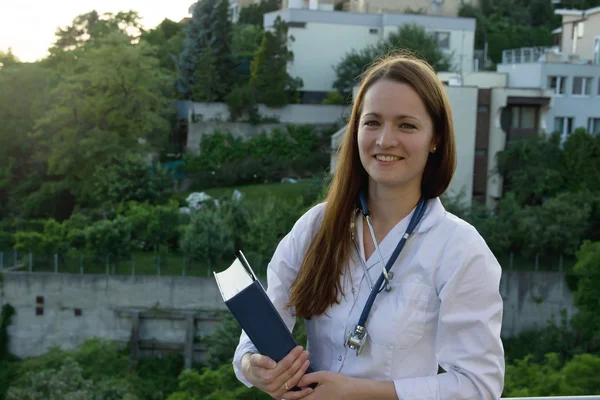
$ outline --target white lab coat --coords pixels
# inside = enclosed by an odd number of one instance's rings
[[[393,381],[399,400],[499,399],[503,391],[505,366],[503,345],[500,338],[503,304],[499,289],[501,267],[481,236],[472,226],[446,211],[439,199],[432,199],[422,220],[398,257],[392,269],[394,274],[391,292],[382,291],[376,298],[366,323],[367,343],[360,355],[344,346],[345,335],[358,321],[370,291],[359,256],[364,260],[363,234],[370,234],[368,230],[363,231],[362,214],[357,215],[355,237],[360,254],[353,249],[348,271],[342,277],[344,296],[324,314],[306,321],[310,365],[316,370],[326,370],[368,379]],[[268,267],[267,280],[267,293],[291,331],[295,322],[292,311],[283,309],[289,300],[289,289],[296,276],[309,245],[322,219],[325,204],[318,204],[299,219],[291,231],[280,243]],[[380,244],[385,263],[389,258],[407,227],[414,210],[391,230]],[[232,362],[238,380],[249,386],[241,371],[241,358],[247,351],[257,351],[243,331]],[[375,251],[365,263],[372,282],[376,282],[382,271]],[[447,373],[438,375],[438,363]]]

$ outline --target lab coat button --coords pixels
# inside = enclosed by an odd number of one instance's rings
[[[338,359],[340,361],[342,361],[342,356],[340,355]]]

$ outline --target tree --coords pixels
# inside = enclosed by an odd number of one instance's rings
[[[376,45],[372,45],[362,49],[354,49],[345,55],[343,59],[334,68],[336,75],[333,87],[345,96],[349,96],[354,88],[360,81],[362,75],[370,64],[374,62],[377,58],[397,51],[408,52],[426,61],[434,68],[439,71],[446,71],[451,69],[451,55],[445,53],[439,48],[435,35],[427,32],[424,28],[415,24],[408,24],[399,28],[397,32],[392,33],[383,41]]]
[[[9,47],[7,52],[0,51],[0,69],[4,67],[6,67],[17,64],[20,62],[18,58],[12,53],[12,48]]]
[[[36,120],[42,116],[50,103],[48,96],[53,76],[52,71],[37,64],[30,64],[25,63],[8,65],[0,69],[0,133],[0,219],[12,215],[17,215],[21,213],[23,208],[23,199],[31,193],[39,189],[45,170],[45,165],[33,156],[37,146],[36,142],[30,135],[35,125]],[[46,205],[53,204],[50,200]]]
[[[600,351],[600,308],[598,302],[597,289],[600,284],[600,242],[591,242],[587,241],[581,247],[577,253],[577,262],[574,268],[574,272],[579,278],[577,289],[574,296],[575,304],[578,308],[579,312],[573,318],[573,324],[588,342],[591,348],[587,351]]]
[[[85,50],[77,60],[77,65],[64,75],[51,93],[48,110],[37,123],[34,136],[39,147],[38,157],[48,162],[47,174],[56,178],[60,177],[69,184],[69,190],[81,201],[89,200],[93,192],[94,182],[90,179],[98,165],[104,164],[111,156],[123,154],[130,151],[149,151],[154,143],[163,143],[169,132],[169,123],[166,119],[168,100],[164,93],[166,80],[157,66],[158,62],[152,55],[152,48],[144,43],[130,45],[128,36],[118,33],[113,33],[97,42],[97,46]],[[146,146],[139,144],[140,140],[149,142]]]
[[[76,62],[86,48],[101,45],[104,39],[115,33],[120,33],[129,38],[130,43],[134,43],[143,31],[139,15],[136,11],[118,12],[117,14],[109,13],[100,14],[95,10],[75,17],[71,25],[64,28],[57,28],[55,33],[56,41],[53,46],[49,49],[50,55],[44,62],[46,65],[63,68],[69,66]]]
[[[293,37],[288,37],[288,28],[286,23],[278,16],[274,23],[273,32],[266,32],[262,40],[261,46],[258,50],[251,64],[251,72],[250,85],[257,102],[265,104],[272,107],[280,107],[297,100],[297,92],[302,86],[302,82],[300,78],[292,78],[289,74],[287,70],[288,63],[293,61],[293,53],[287,48],[288,40],[294,40]]]
[[[263,27],[263,15],[266,13],[276,11],[281,9],[281,0],[261,0],[258,4],[254,3],[244,7],[241,9],[238,22],[240,24],[248,24]]]
[[[233,84],[233,62],[231,50],[232,34],[232,26],[229,11],[229,0],[205,0],[197,3],[194,9],[192,20],[187,29],[182,52],[179,57],[179,75],[176,82],[176,87],[182,98],[195,100],[215,97],[220,100],[224,99]],[[198,84],[198,77],[208,66],[212,69],[209,76],[216,76],[220,85],[215,93],[214,86],[208,89]]]
[[[207,263],[209,268],[213,269],[217,263],[225,259],[229,259],[228,254],[233,255],[234,250],[233,246],[234,242],[232,228],[226,224],[226,221],[220,210],[213,203],[205,202],[200,209],[194,211],[191,221],[183,233],[181,241],[181,249],[188,259],[195,260]]]
[[[132,248],[132,223],[123,217],[120,216],[112,220],[102,220],[98,221],[86,229],[85,233],[88,250],[107,264],[112,263],[116,268],[120,260],[130,256]]]
[[[177,74],[177,57],[181,52],[183,48],[183,43],[185,36],[185,25],[165,18],[157,27],[141,34],[140,41],[150,44],[155,50],[154,56],[159,60],[159,66],[168,71],[175,78]]]
[[[105,204],[114,205],[127,201],[147,202],[151,204],[162,204],[167,200],[172,191],[173,181],[164,168],[158,165],[153,171],[140,154],[128,152],[124,154],[112,155],[94,170],[92,177],[94,188],[94,201],[98,204]]]

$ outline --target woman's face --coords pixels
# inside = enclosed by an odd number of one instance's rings
[[[358,144],[360,159],[369,176],[370,184],[385,187],[415,187],[420,188],[422,175],[426,165],[430,151],[434,151],[435,143],[435,136],[433,130],[433,123],[422,100],[415,90],[408,84],[382,79],[377,82],[369,88],[365,95],[359,121],[358,132]]]

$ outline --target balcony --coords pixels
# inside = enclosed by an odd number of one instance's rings
[[[512,64],[531,63],[535,63],[541,61],[545,61],[545,57],[548,53],[552,53],[556,54],[560,52],[560,49],[557,47],[528,47],[524,48],[503,50],[502,59],[502,64]]]
[[[513,49],[503,50],[502,59],[502,64],[517,64],[542,62],[549,63],[563,63],[583,65],[588,64],[592,64],[592,60],[582,59],[578,54],[561,52],[559,47],[556,46],[552,47],[528,47]],[[600,39],[598,45],[600,50]]]

